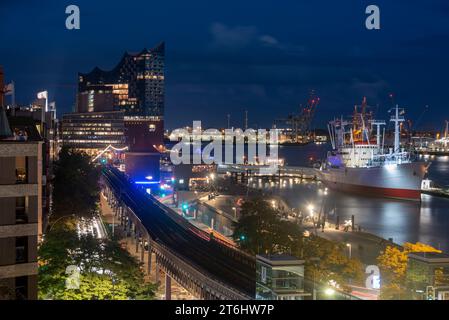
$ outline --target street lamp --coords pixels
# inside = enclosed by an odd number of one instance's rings
[[[310,260],[313,264],[314,268],[311,270],[313,270],[312,275],[313,279],[312,280],[313,287],[312,294],[312,300],[317,300],[316,289],[316,270],[320,261],[320,258],[318,257],[314,257],[316,258],[311,258]]]
[[[307,207],[308,211],[309,210],[312,214],[314,210],[314,205],[313,204],[309,204]]]
[[[352,259],[352,245],[349,243],[346,244],[346,245],[349,249],[349,259]]]
[[[328,296],[333,296],[335,294],[335,290],[332,288],[326,288],[324,291],[325,295]]]

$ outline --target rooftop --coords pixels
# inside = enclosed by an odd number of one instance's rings
[[[282,254],[267,255],[261,254],[263,255],[258,255],[257,254],[256,259],[270,265],[275,266],[299,265],[303,265],[304,264],[304,260],[302,260],[290,255]]]

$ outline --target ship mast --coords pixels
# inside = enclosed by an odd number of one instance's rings
[[[380,132],[380,126],[382,125],[386,125],[385,121],[381,120],[371,120],[370,122],[373,127],[375,125],[377,129],[376,132],[376,141],[379,148],[380,148],[381,144],[381,140],[382,136]]]
[[[399,106],[397,104],[395,108],[394,107],[395,113],[395,115],[391,117],[390,121],[393,122],[394,122],[395,127],[394,140],[394,153],[397,154],[400,152],[400,122],[401,122],[405,121],[404,117],[400,116],[399,110]],[[401,113],[403,110],[402,108],[402,110]]]

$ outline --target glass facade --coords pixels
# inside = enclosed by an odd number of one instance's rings
[[[61,134],[62,136],[63,145],[89,152],[89,148],[95,155],[97,150],[102,150],[111,145],[117,148],[121,148],[125,146],[124,125],[124,112],[119,111],[117,112],[83,113],[79,113],[65,114],[63,117]]]
[[[449,299],[449,256],[444,254],[436,253],[412,253],[414,254],[409,254],[406,277],[408,289],[411,293],[412,298],[417,299],[434,300],[443,297],[443,299]]]
[[[256,286],[256,299],[263,300],[302,300],[304,295],[304,266],[302,261],[290,256],[257,256],[256,267],[256,277],[257,281]]]
[[[141,52],[137,54],[126,53],[116,67],[110,71],[106,71],[96,68],[89,73],[79,73],[77,112],[93,112],[118,110],[125,111],[125,116],[163,116],[164,112],[164,63],[165,53],[164,42],[154,48],[149,50],[145,49]]]

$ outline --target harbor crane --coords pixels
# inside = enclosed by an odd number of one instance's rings
[[[309,139],[311,132],[311,123],[313,119],[315,111],[321,99],[315,94],[314,90],[312,90],[306,105],[304,107],[301,103],[299,114],[290,114],[287,118],[279,119],[275,119],[275,127],[277,127],[277,123],[286,123],[291,128],[292,132],[292,142],[296,143],[305,142],[304,139]]]

